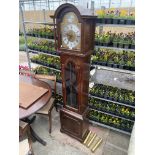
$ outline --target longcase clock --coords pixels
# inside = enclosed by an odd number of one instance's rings
[[[60,115],[61,127],[60,131],[69,135],[73,137],[82,142],[84,139],[87,133],[89,125],[86,118],[87,111],[88,97],[89,80],[90,64],[90,57],[92,52],[94,48],[94,44],[95,22],[96,16],[93,16],[91,11],[87,9],[78,8],[71,4],[66,3],[58,7],[54,15],[54,20],[56,24],[55,42],[57,46],[57,50],[60,54],[62,83],[63,99],[64,103],[63,107],[60,111]]]

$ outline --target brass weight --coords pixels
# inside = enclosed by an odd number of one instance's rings
[[[92,132],[90,130],[89,132],[83,143],[84,144],[86,144]]]
[[[92,148],[91,151],[94,152],[95,152],[95,151],[99,146],[103,140],[101,137]]]
[[[93,142],[93,141],[96,137],[97,136],[96,133],[94,133],[87,146],[87,147],[91,147],[90,146]]]

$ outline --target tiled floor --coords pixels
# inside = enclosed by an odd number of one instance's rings
[[[96,153],[91,153],[90,149],[85,146],[76,140],[72,138],[67,135],[60,132],[60,128],[59,113],[54,110],[56,109],[53,109],[52,116],[53,116],[52,121],[52,131],[51,135],[49,135],[48,130],[48,120],[46,117],[37,115],[36,119],[32,125],[32,126],[37,133],[42,138],[47,142],[46,146],[41,145],[40,143],[36,142],[33,143],[33,148],[35,155],[127,155],[127,151],[128,149],[130,136],[125,135],[108,129],[90,125],[90,130],[96,133],[97,133],[98,136],[103,138],[103,141],[99,148],[94,152]],[[27,60],[25,52],[20,52],[19,55],[19,60],[20,64],[28,65],[27,64]]]

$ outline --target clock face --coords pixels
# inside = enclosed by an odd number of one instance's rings
[[[61,48],[63,48],[71,50],[80,50],[81,38],[81,25],[78,21],[77,17],[76,16],[73,12],[69,12],[64,15],[63,22],[61,24]]]

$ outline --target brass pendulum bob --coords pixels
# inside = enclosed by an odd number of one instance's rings
[[[84,144],[86,144],[92,132],[90,130],[86,138],[83,143]]]
[[[93,141],[96,137],[97,136],[96,133],[94,133],[87,146],[87,147],[91,147],[90,146],[93,142]]]
[[[92,148],[91,151],[94,152],[95,152],[95,151],[99,146],[103,140],[101,137]]]

